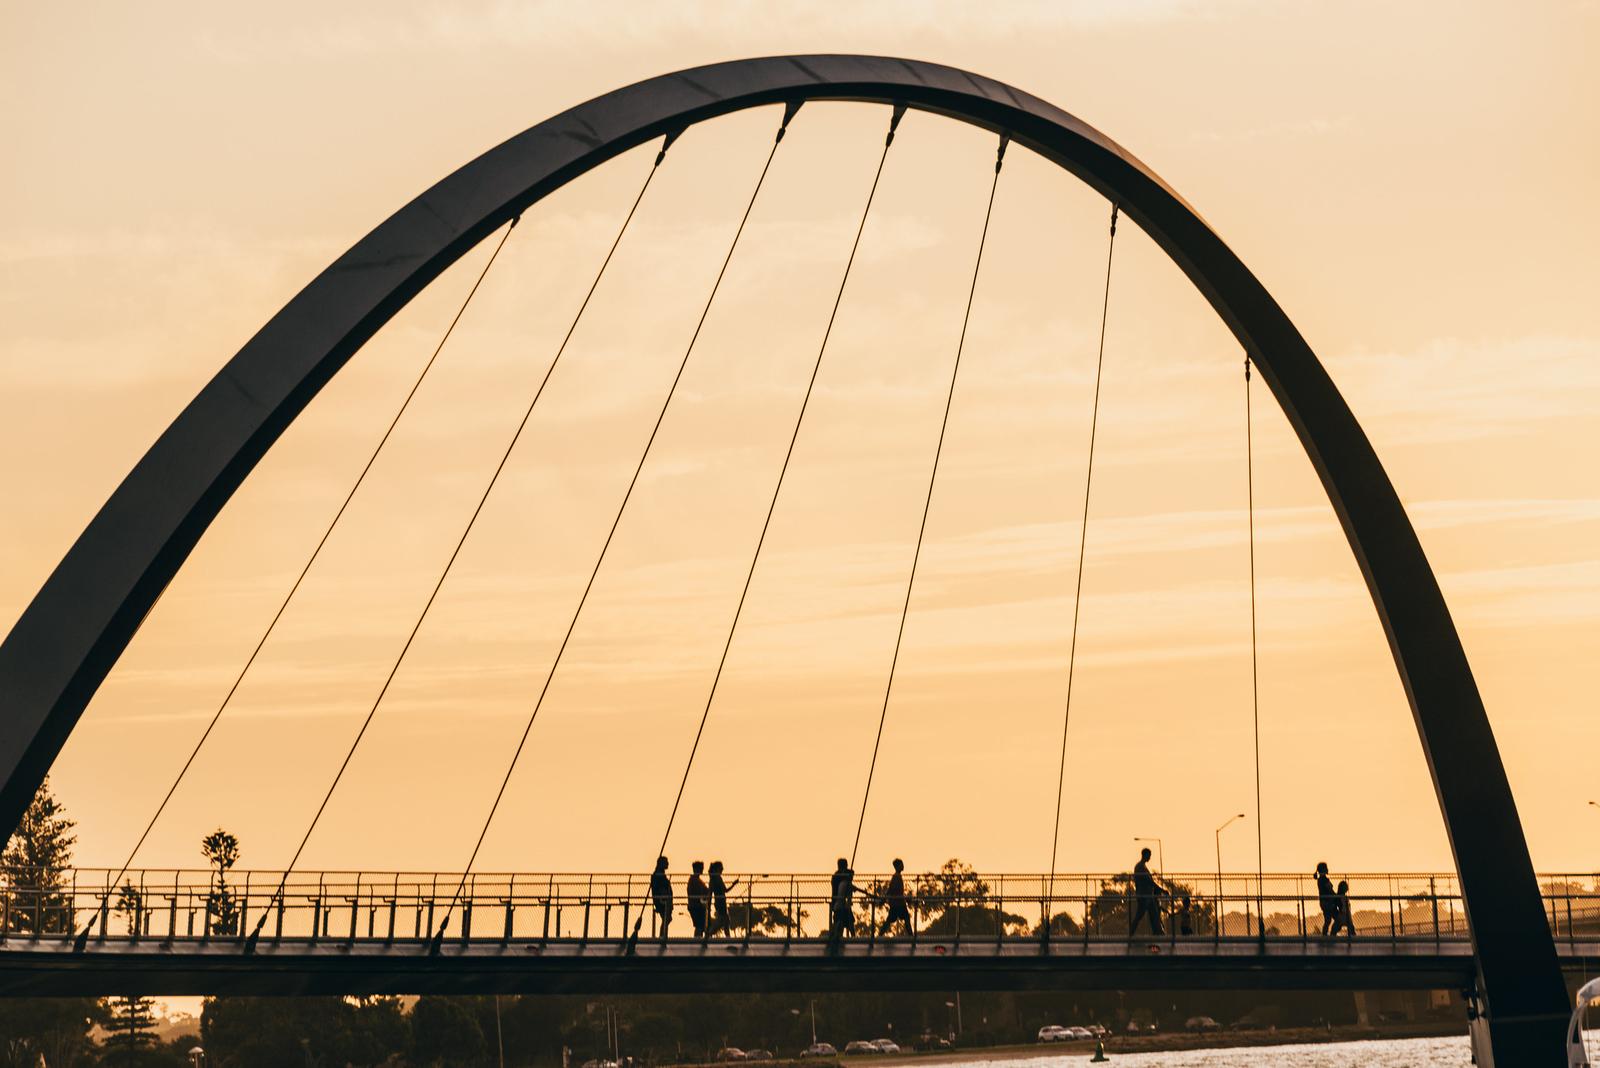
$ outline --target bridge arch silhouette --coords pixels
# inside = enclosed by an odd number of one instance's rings
[[[1289,419],[1329,496],[1370,590],[1412,709],[1457,865],[1484,1004],[1498,1063],[1531,1063],[1558,1054],[1568,1008],[1560,968],[1516,808],[1482,701],[1446,604],[1406,512],[1367,438],[1314,353],[1270,294],[1192,207],[1130,153],[1079,118],[1008,85],[947,66],[882,57],[818,55],[762,58],[716,64],[649,79],[581,104],[526,130],[457,170],[383,222],[306,286],[239,351],[169,426],[94,517],[0,646],[0,689],[6,712],[0,735],[0,824],[13,827],[95,691],[211,521],[276,439],[349,358],[415,295],[472,247],[553,191],[626,150],[721,115],[754,107],[828,100],[876,102],[938,114],[999,133],[1061,166],[1113,202],[1172,257],[1236,336]]]

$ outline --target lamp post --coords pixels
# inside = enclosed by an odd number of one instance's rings
[[[1135,836],[1133,840],[1136,842],[1154,842],[1157,850],[1158,864],[1159,873],[1164,876],[1164,851],[1162,845],[1162,840],[1158,837],[1147,837]]]
[[[1219,937],[1222,933],[1222,920],[1223,916],[1222,895],[1222,867],[1220,855],[1220,833],[1234,822],[1245,817],[1245,813],[1239,813],[1231,817],[1221,825],[1215,829],[1214,836],[1216,852],[1216,866],[1217,880],[1215,901],[1216,921],[1216,932]]]
[[[817,1043],[815,1016],[815,1004],[814,999],[808,999],[811,1031],[811,1043],[814,1047]],[[791,1009],[790,1013],[798,1018],[800,1014],[800,1009]]]

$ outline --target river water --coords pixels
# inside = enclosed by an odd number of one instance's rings
[[[1112,1068],[1310,1068],[1469,1068],[1472,1059],[1466,1036],[1442,1038],[1402,1039],[1181,1051],[1113,1054],[1111,1060]],[[1088,1064],[1088,1054],[1054,1055],[998,1060],[971,1059],[953,1063],[974,1068],[1081,1068]]]

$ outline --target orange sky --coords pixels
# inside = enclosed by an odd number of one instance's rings
[[[1600,640],[1599,249],[1600,80],[1587,54],[1600,35],[1600,5],[1394,5],[1092,0],[1078,3],[675,4],[278,5],[271,17],[198,5],[150,9],[11,6],[0,17],[0,139],[0,494],[6,500],[0,626],[9,625],[135,458],[241,343],[325,264],[406,200],[475,154],[568,105],[648,75],[734,56],[807,51],[885,52],[951,63],[1011,82],[1085,117],[1141,157],[1204,213],[1295,318],[1368,430],[1419,527],[1473,660],[1540,868],[1590,869],[1600,818],[1588,755],[1600,751],[1592,664]],[[912,114],[895,144],[675,831],[671,853],[723,857],[734,870],[825,868],[852,836],[994,155],[989,134]],[[863,868],[900,853],[917,870],[957,854],[993,871],[1047,865],[1108,206],[1066,174],[1014,150],[1001,182],[862,846]],[[884,108],[810,104],[794,122],[481,857],[482,869],[640,869],[662,830],[881,144]],[[466,858],[769,144],[777,114],[765,109],[691,129],[673,151],[302,861],[303,867],[457,868]],[[1253,805],[1240,351],[1202,299],[1131,225],[1118,236],[1065,799],[1062,870],[1125,867],[1136,835],[1162,836],[1168,869],[1209,869],[1214,826]],[[220,823],[242,836],[249,867],[286,862],[551,356],[649,163],[653,147],[618,159],[529,212],[293,607],[140,857],[146,865],[198,864],[198,838]],[[88,865],[120,863],[472,281],[487,249],[478,249],[402,313],[312,405],[229,505],[90,707],[53,771]],[[1449,853],[1415,733],[1369,599],[1318,483],[1269,397],[1256,393],[1264,844],[1268,868],[1444,869]],[[1249,823],[1225,836],[1228,867],[1253,862]]]

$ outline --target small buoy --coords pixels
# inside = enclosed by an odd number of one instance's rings
[[[1105,1062],[1109,1060],[1105,1052],[1103,1038],[1097,1038],[1096,1043],[1095,1054],[1091,1059],[1091,1063],[1098,1063]]]

